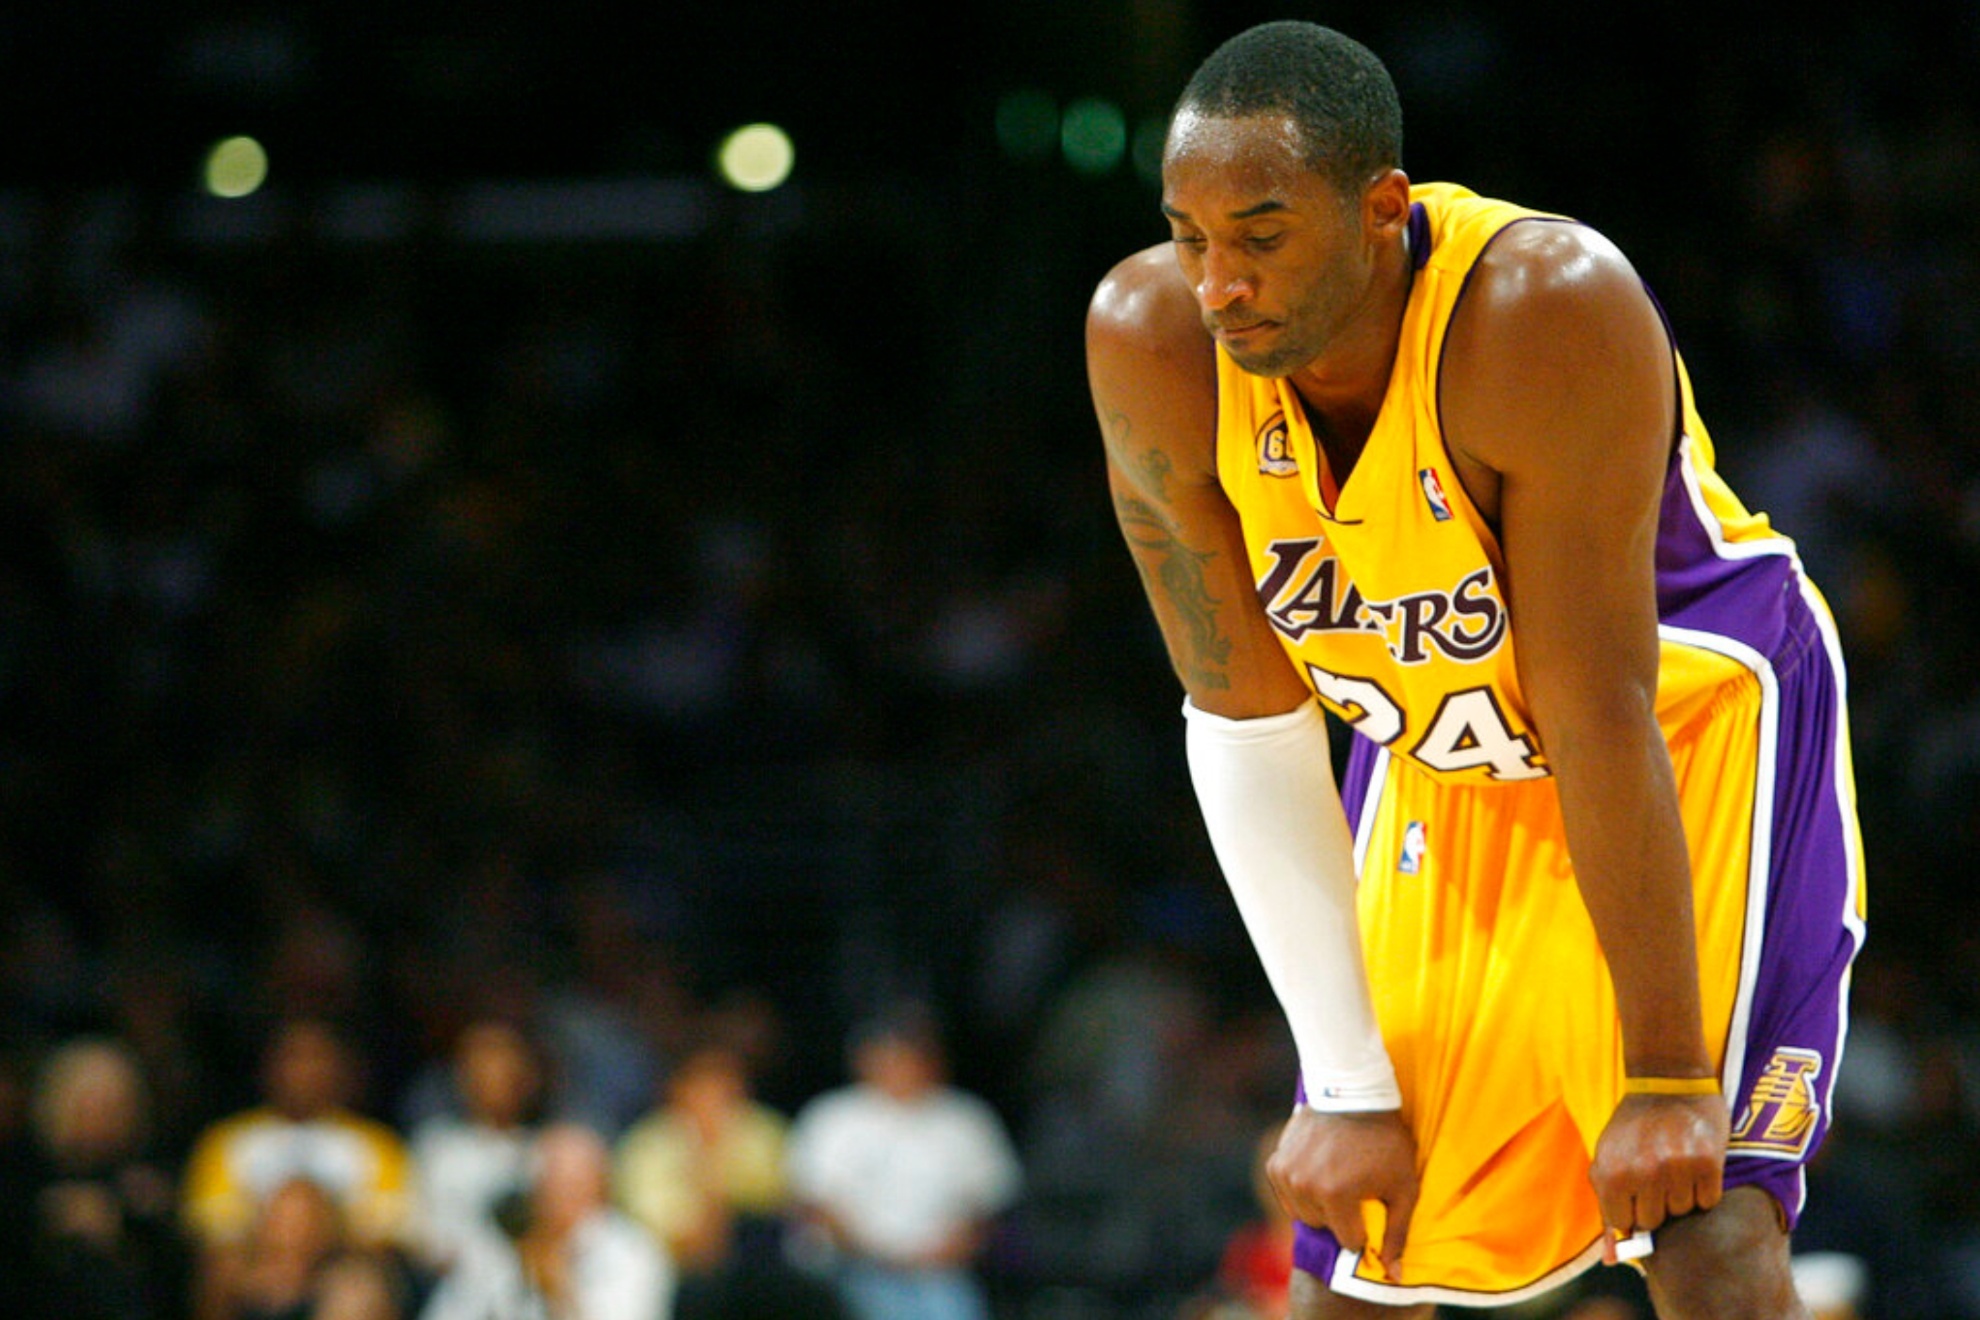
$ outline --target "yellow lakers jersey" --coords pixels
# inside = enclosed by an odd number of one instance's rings
[[[1543,778],[1550,773],[1517,678],[1498,541],[1458,479],[1442,439],[1436,385],[1447,328],[1469,273],[1491,239],[1515,223],[1571,221],[1484,198],[1453,184],[1415,185],[1409,231],[1414,274],[1388,390],[1364,450],[1344,483],[1334,480],[1290,381],[1247,374],[1220,347],[1217,458],[1220,482],[1239,513],[1261,601],[1286,651],[1323,703],[1360,733],[1444,780],[1487,783]],[[1727,649],[1770,644],[1764,637],[1727,642],[1718,636],[1718,619],[1736,620],[1743,633],[1771,612],[1749,608],[1758,592],[1775,591],[1792,575],[1793,547],[1744,509],[1713,471],[1711,444],[1679,360],[1683,434],[1673,453],[1658,541],[1659,606],[1664,628],[1657,715],[1667,731],[1681,727],[1722,683],[1744,672]]]

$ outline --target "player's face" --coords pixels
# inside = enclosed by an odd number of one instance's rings
[[[1347,197],[1304,162],[1294,124],[1282,116],[1219,118],[1184,112],[1171,128],[1164,161],[1163,210],[1170,220],[1178,261],[1197,298],[1207,328],[1243,369],[1262,376],[1287,376],[1322,356],[1369,301],[1374,281],[1373,236],[1364,230],[1359,198]]]

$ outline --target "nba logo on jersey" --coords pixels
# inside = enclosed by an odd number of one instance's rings
[[[1298,468],[1291,451],[1288,422],[1283,412],[1275,412],[1260,429],[1256,438],[1259,472],[1263,475],[1282,477],[1296,475]]]
[[[1441,522],[1451,520],[1453,515],[1447,498],[1434,468],[1426,468],[1419,471],[1419,479],[1427,502],[1434,519]]]
[[[1427,858],[1427,837],[1424,822],[1414,819],[1406,824],[1397,870],[1403,874],[1414,875],[1419,874]]]

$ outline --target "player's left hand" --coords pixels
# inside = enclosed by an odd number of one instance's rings
[[[1614,1236],[1654,1231],[1670,1218],[1712,1208],[1721,1199],[1729,1114],[1723,1097],[1713,1094],[1697,1096],[1629,1095],[1622,1100],[1599,1139],[1589,1173],[1605,1223],[1613,1231],[1605,1248],[1605,1260],[1615,1263]]]

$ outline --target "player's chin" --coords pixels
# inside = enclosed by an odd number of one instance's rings
[[[1290,376],[1308,360],[1306,355],[1279,348],[1271,348],[1261,345],[1248,345],[1237,347],[1225,342],[1226,351],[1234,363],[1249,374],[1276,379]]]
[[[1279,378],[1289,376],[1313,358],[1314,354],[1287,332],[1287,326],[1277,322],[1263,321],[1242,327],[1217,327],[1216,338],[1232,361],[1248,373],[1264,377]]]

